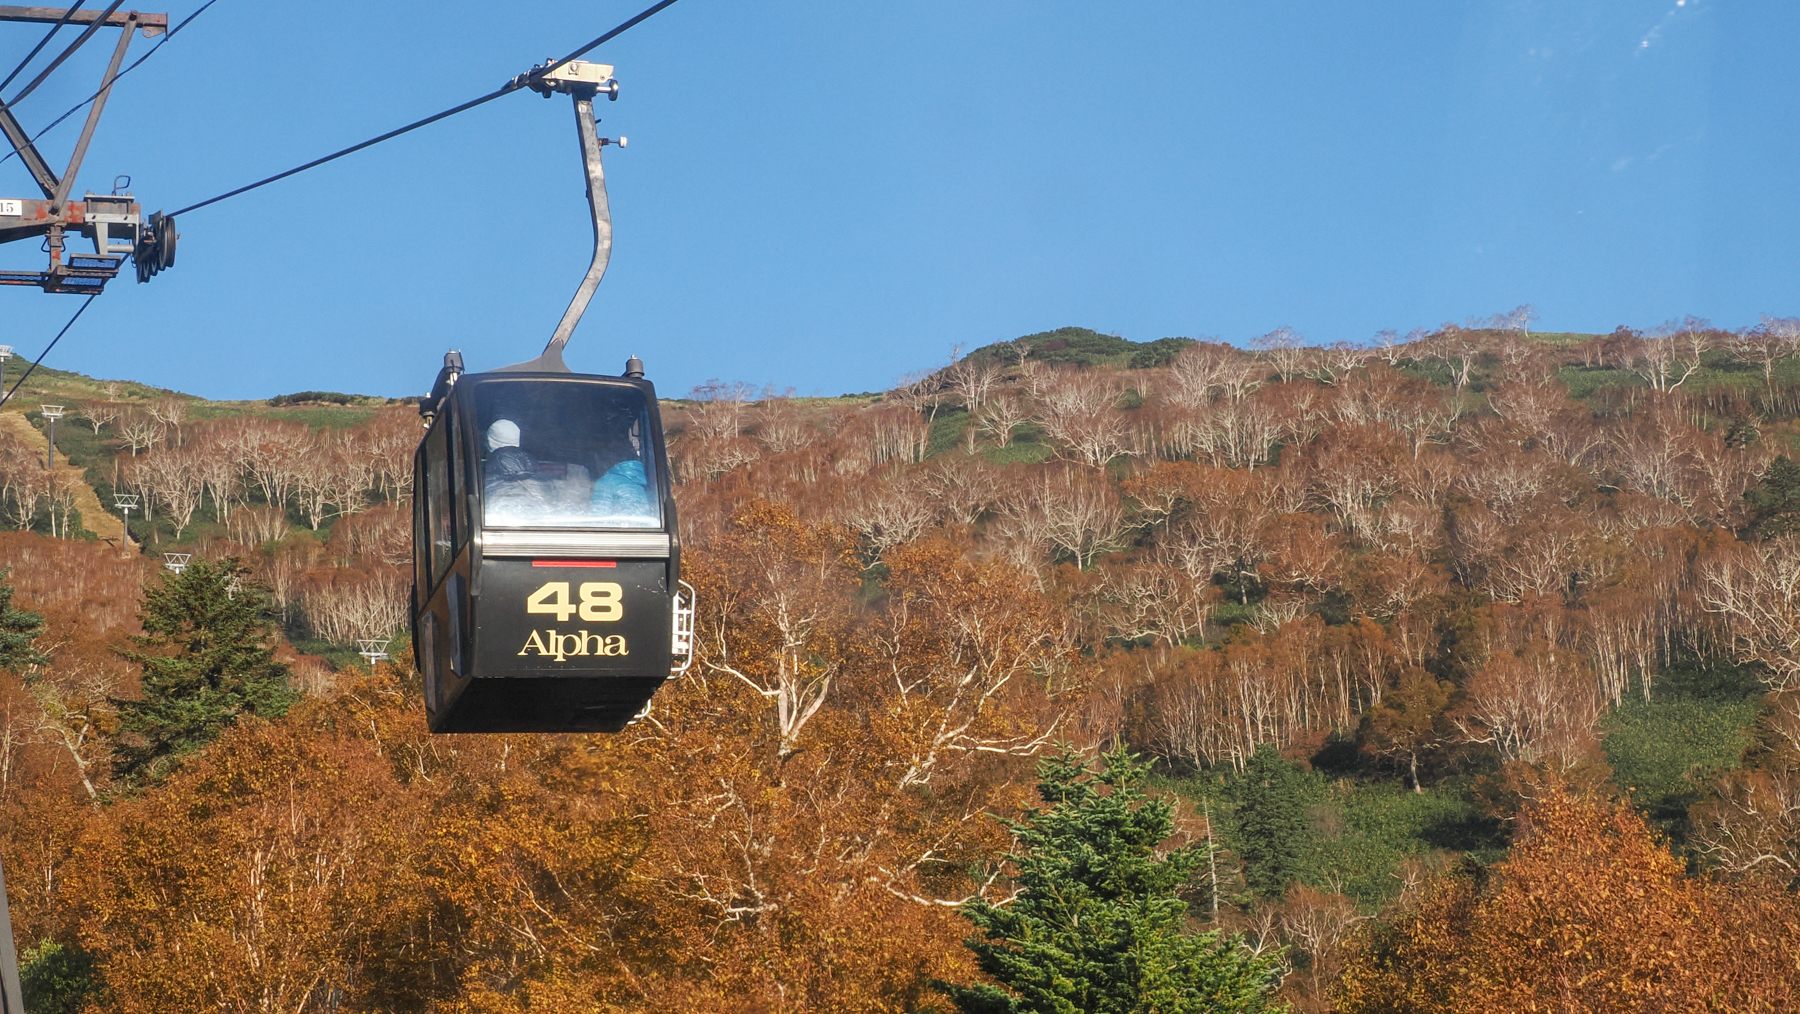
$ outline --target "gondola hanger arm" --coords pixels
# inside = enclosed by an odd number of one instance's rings
[[[602,94],[615,101],[620,90],[611,65],[576,60],[537,68],[516,80],[547,97],[555,93],[569,94],[573,100],[577,130],[584,164],[594,240],[594,250],[590,265],[543,352],[536,359],[504,368],[499,372],[568,372],[562,352],[587,309],[609,263],[612,244],[612,226],[601,152],[609,143],[624,147],[627,140],[599,137],[593,106],[595,96]]]

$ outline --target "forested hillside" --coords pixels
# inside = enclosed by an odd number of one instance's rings
[[[1073,327],[988,346],[880,395],[795,400],[716,382],[665,405],[688,579],[698,588],[697,663],[659,692],[650,715],[617,736],[430,736],[405,637],[411,452],[420,428],[412,405],[315,393],[234,405],[50,374],[0,412],[64,401],[56,442],[74,469],[46,470],[43,435],[0,425],[1,566],[10,568],[0,602],[0,851],[33,1011],[1152,1010],[1790,1010],[1800,1005],[1800,322],[1778,320],[1735,333],[1690,320],[1644,334],[1532,335],[1520,316],[1488,326],[1317,348],[1279,331],[1245,349],[1179,338],[1139,344]],[[135,496],[128,539],[108,534],[79,504],[112,505]],[[366,638],[394,653],[371,667],[354,650]]]

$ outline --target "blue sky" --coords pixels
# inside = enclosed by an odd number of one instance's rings
[[[568,355],[575,368],[612,373],[634,352],[669,396],[712,378],[819,394],[881,389],[964,348],[1073,323],[1145,340],[1177,334],[1242,342],[1284,324],[1321,343],[1468,319],[1531,303],[1543,329],[1602,330],[1695,314],[1732,327],[1800,311],[1794,274],[1800,122],[1800,5],[1774,0],[1516,0],[1512,2],[896,2],[684,0],[595,55],[618,65],[622,99],[601,107],[603,133],[632,138],[607,158],[616,233],[613,266]],[[589,235],[569,100],[518,94],[330,166],[187,216],[177,267],[146,285],[118,279],[46,362],[228,399],[320,388],[401,396],[422,391],[452,346],[477,370],[531,358],[542,346],[585,267]],[[621,21],[645,2],[274,4],[221,0],[117,88],[78,183],[99,191],[127,172],[147,210],[183,206],[474,96]],[[0,288],[0,340],[33,355],[77,307],[77,298]],[[18,109],[32,130],[92,91],[106,52],[99,38]],[[40,26],[0,25],[0,73],[37,41]],[[0,166],[0,196],[36,196],[17,159]],[[0,246],[0,267],[41,267],[35,243]],[[60,167],[80,117],[40,142]],[[201,0],[170,0],[177,21]]]

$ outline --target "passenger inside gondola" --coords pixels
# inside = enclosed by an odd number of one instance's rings
[[[491,525],[530,524],[549,513],[551,508],[537,479],[537,462],[520,447],[521,431],[517,423],[507,418],[499,418],[486,427],[484,438],[483,487],[486,521]]]
[[[520,448],[520,430],[515,422],[503,418],[495,421],[486,431],[487,462],[487,477],[490,482],[505,481],[521,481],[529,478],[535,473],[535,462]]]
[[[591,512],[599,517],[598,523],[607,527],[657,527],[660,523],[658,512],[650,497],[648,475],[643,458],[641,433],[642,419],[633,419],[613,455],[616,459],[595,484],[590,501]]]
[[[657,528],[662,524],[653,452],[642,438],[650,424],[642,396],[633,391],[584,385],[527,385],[495,384],[479,392],[477,417],[484,421],[482,470],[485,525],[492,527]]]

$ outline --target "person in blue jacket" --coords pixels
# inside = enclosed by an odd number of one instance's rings
[[[659,513],[650,495],[648,475],[641,454],[640,422],[634,421],[627,434],[631,453],[613,465],[595,482],[589,509],[602,517],[604,523],[621,527],[657,527],[660,523]]]

